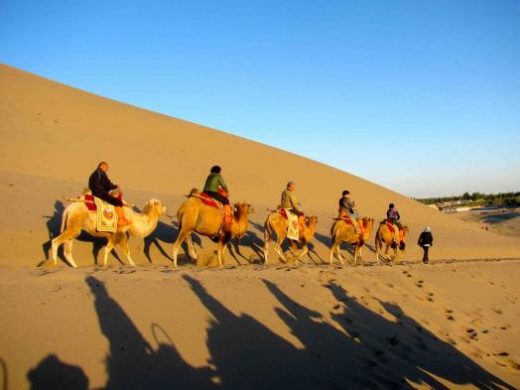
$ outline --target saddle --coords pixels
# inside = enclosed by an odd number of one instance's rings
[[[86,193],[84,196],[84,202],[86,205],[88,210],[91,211],[96,211],[97,209],[97,207],[95,199],[99,199],[90,193]],[[118,199],[123,200],[122,197],[122,193],[118,193],[120,194],[117,196]]]
[[[202,192],[198,194],[198,195],[202,202],[207,205],[212,207],[219,208],[219,209],[222,208],[222,204],[218,201],[205,192]]]
[[[302,227],[300,223],[299,216],[290,212],[287,209],[279,207],[277,211],[284,219],[288,220],[287,237],[292,240],[299,241],[300,230],[302,230]]]
[[[397,228],[391,221],[387,220],[385,220],[385,223],[388,228],[392,234],[395,234]]]

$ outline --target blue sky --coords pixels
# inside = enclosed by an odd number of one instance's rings
[[[519,0],[381,1],[358,0],[290,1],[194,1],[54,1],[0,0],[0,61],[101,95],[223,130],[313,158],[411,196],[445,195],[476,191],[490,192],[520,190],[520,6]]]

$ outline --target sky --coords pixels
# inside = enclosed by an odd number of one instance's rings
[[[270,0],[110,1],[0,0],[0,62],[97,94],[245,137],[323,162],[409,196],[420,197],[461,194],[465,192],[520,191],[520,0],[437,0],[405,1],[349,0]]]

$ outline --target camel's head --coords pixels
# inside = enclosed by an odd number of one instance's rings
[[[312,227],[313,227],[317,226],[318,222],[318,217],[316,216],[306,216],[305,218],[305,222],[307,226]]]
[[[241,215],[248,215],[253,213],[254,211],[253,206],[245,202],[239,202],[234,204],[234,213],[236,217],[240,216]]]
[[[372,232],[375,221],[373,218],[370,218],[366,217],[362,219],[361,222],[363,225],[363,238],[364,240],[368,240]]]
[[[150,213],[153,209],[154,210],[160,215],[162,215],[166,214],[167,210],[165,206],[160,200],[151,198],[146,204],[143,209],[143,213],[146,214]]]

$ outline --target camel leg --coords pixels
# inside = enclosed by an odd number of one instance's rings
[[[64,251],[64,255],[66,259],[73,267],[77,267],[77,266],[73,258],[72,252],[73,246],[74,241],[71,239],[69,240],[68,240],[63,243]]]
[[[177,267],[177,262],[178,252],[180,247],[186,238],[188,234],[192,233],[191,232],[181,231],[180,230],[178,236],[173,246],[172,254],[173,260],[174,265],[172,266]]]
[[[52,239],[51,244],[51,256],[53,263],[53,265],[57,265],[57,259],[58,249],[60,245],[69,240],[72,240],[79,236],[80,232],[73,230],[66,231],[68,230],[66,230],[58,236]],[[71,263],[71,265],[75,267],[76,265]]]
[[[283,262],[285,263],[287,262],[282,250],[281,245],[283,241],[283,239],[278,239],[274,246],[274,249],[275,251]]]
[[[129,240],[127,235],[125,234],[121,241],[119,243],[122,248],[125,255],[128,261],[131,266],[135,266],[135,264],[131,258],[128,241]]]
[[[223,251],[226,245],[225,241],[222,239],[220,240],[219,241],[217,247],[217,256],[219,267],[220,268],[224,267],[223,266]]]
[[[303,247],[299,254],[297,255],[297,259],[301,261],[306,264],[308,262],[301,260],[308,252],[308,247],[306,243],[302,245],[304,246]]]
[[[335,244],[333,243],[329,251],[329,265],[333,266],[333,260],[335,253],[334,253],[336,249],[335,246]]]
[[[350,264],[350,260],[349,262],[348,257],[344,257],[341,248],[339,244],[337,251],[338,255],[338,257],[342,265],[343,265],[347,264],[345,262],[345,259],[347,263]]]
[[[265,264],[268,264],[268,260],[269,244],[271,239],[270,235],[266,232],[264,232],[264,246],[263,250],[264,254],[264,260]]]
[[[290,244],[290,250],[293,256],[297,256],[297,252],[298,248],[296,244],[293,240],[289,240]]]
[[[188,248],[188,251],[190,256],[195,262],[196,263],[198,258],[197,253],[194,246],[192,239],[192,235],[191,233],[186,236],[186,240]]]
[[[389,254],[389,252],[388,254],[391,244],[389,243],[386,244],[385,253],[385,257],[390,263],[393,260]]]
[[[108,238],[107,244],[104,248],[103,258],[102,262],[102,266],[105,267],[107,266],[108,258],[109,255],[113,249],[114,249],[115,245],[113,238],[115,236]]]

